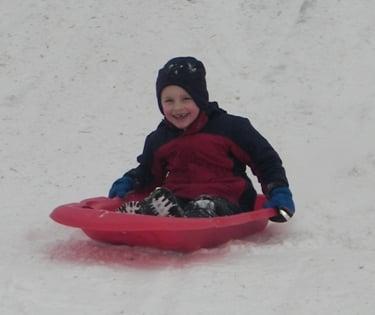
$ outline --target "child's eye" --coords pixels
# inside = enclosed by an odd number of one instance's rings
[[[191,100],[193,98],[189,97],[185,97],[182,99],[186,101],[187,100]]]

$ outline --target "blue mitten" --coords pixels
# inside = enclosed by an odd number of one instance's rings
[[[116,180],[113,184],[109,192],[109,198],[119,197],[122,198],[126,195],[125,194],[134,189],[134,179],[128,176],[124,176],[121,178]]]
[[[271,221],[278,222],[286,222],[294,215],[295,209],[294,203],[292,197],[292,193],[288,187],[279,187],[272,189],[270,193],[269,192],[269,197],[267,201],[264,206],[267,208],[273,208],[277,209],[279,214],[277,216],[270,218]]]

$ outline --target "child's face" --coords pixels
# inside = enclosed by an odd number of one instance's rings
[[[187,92],[187,91],[180,87],[175,85],[171,85],[164,88],[161,93],[161,102],[164,115],[167,120],[179,129],[185,129],[198,117],[200,110],[192,98]]]

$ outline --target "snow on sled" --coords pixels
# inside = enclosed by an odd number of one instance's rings
[[[80,202],[62,205],[54,209],[50,216],[54,221],[68,226],[81,228],[86,235],[97,241],[115,244],[124,244],[132,246],[140,246],[153,247],[161,249],[187,252],[205,248],[215,247],[232,239],[239,239],[266,229],[269,218],[276,215],[276,210],[269,208],[262,208],[265,201],[264,195],[258,195],[254,211],[228,216],[209,218],[189,218],[165,217],[115,212],[115,209],[119,207],[123,201],[118,198],[111,199],[104,197],[99,197],[87,199]]]

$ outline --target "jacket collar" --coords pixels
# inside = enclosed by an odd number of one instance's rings
[[[198,132],[203,129],[203,128],[206,124],[208,120],[207,114],[202,111],[201,110],[198,116],[194,121],[194,122],[187,127],[183,132],[184,135],[193,134]]]

